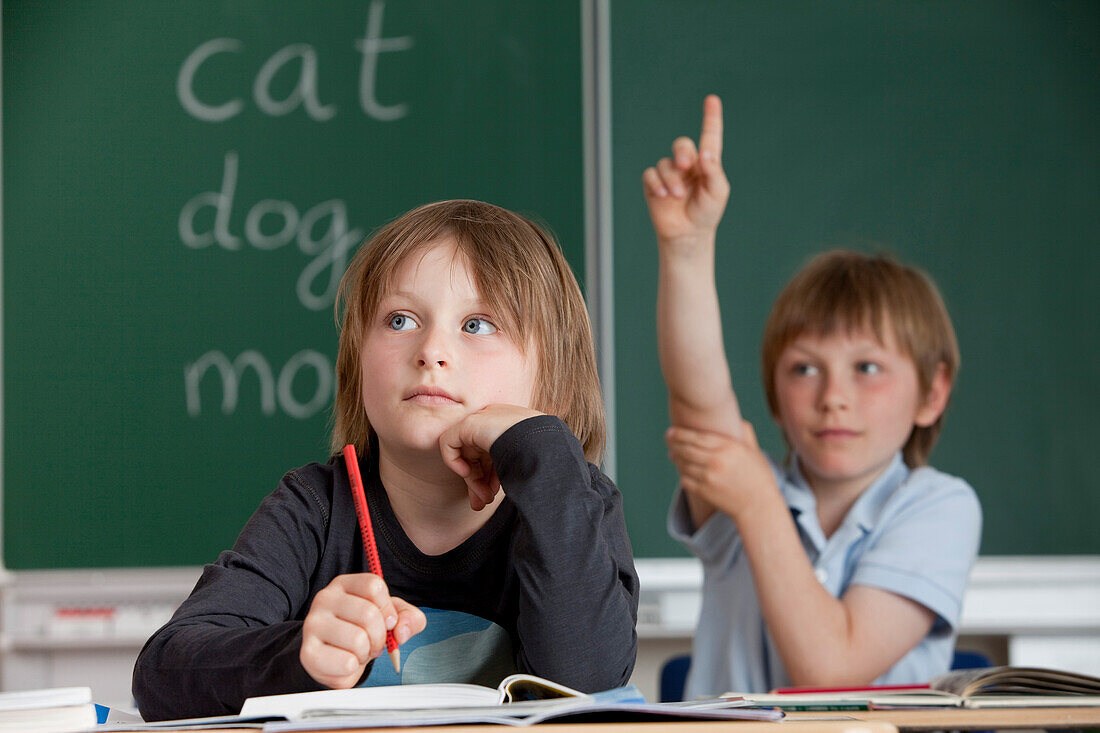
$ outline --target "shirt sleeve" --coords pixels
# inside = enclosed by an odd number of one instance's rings
[[[705,565],[729,563],[728,556],[740,549],[740,537],[736,525],[728,515],[716,509],[699,529],[694,526],[683,488],[677,487],[668,513],[667,528],[670,535],[681,543]]]
[[[491,457],[505,493],[517,508],[518,518],[512,541],[512,561],[519,585],[517,632],[519,643],[517,662],[520,669],[589,693],[626,685],[632,673],[637,651],[636,623],[639,588],[623,514],[621,494],[610,480],[585,460],[580,444],[562,421],[551,415],[525,419],[505,432],[492,446]]]
[[[238,713],[246,697],[321,689],[299,662],[302,622],[310,596],[310,578],[321,552],[327,515],[316,491],[295,481],[293,472],[262,503],[242,531],[233,549],[222,553],[216,562],[206,566],[195,588],[166,625],[149,638],[136,661],[132,690],[142,715],[147,721]]]
[[[974,491],[965,481],[925,468],[915,472],[909,490],[912,500],[900,502],[896,510],[883,518],[883,528],[856,566],[851,583],[881,588],[918,602],[937,615],[933,633],[951,633],[956,630],[970,570],[977,555],[981,532],[981,509]]]
[[[739,553],[741,548],[741,541],[739,531],[735,523],[729,515],[716,509],[700,528],[695,527],[683,488],[677,485],[667,517],[667,529],[671,537],[679,541],[705,565],[729,566]],[[777,486],[783,483],[782,469],[768,457],[768,462],[776,478]]]

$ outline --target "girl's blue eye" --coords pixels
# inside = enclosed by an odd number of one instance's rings
[[[858,362],[857,369],[860,373],[867,374],[879,374],[882,370],[880,365],[873,362],[865,361],[863,362]]]
[[[468,334],[481,335],[493,334],[497,331],[496,327],[489,321],[485,319],[477,317],[472,317],[467,319],[463,325],[463,331]]]
[[[818,371],[816,367],[809,364],[801,363],[795,365],[792,370],[796,376],[811,376],[816,375]]]
[[[395,331],[410,330],[416,327],[415,321],[410,317],[404,314],[396,313],[398,314],[392,314],[387,320],[387,325]]]

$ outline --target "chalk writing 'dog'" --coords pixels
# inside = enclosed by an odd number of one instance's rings
[[[349,229],[347,206],[343,200],[333,199],[318,203],[300,214],[297,207],[289,201],[273,199],[260,200],[250,208],[244,218],[242,236],[234,233],[231,227],[240,160],[236,151],[227,151],[224,159],[222,183],[219,191],[205,191],[194,196],[184,204],[177,221],[180,241],[189,248],[200,249],[216,244],[229,251],[240,250],[244,241],[258,250],[273,250],[295,241],[302,254],[313,258],[303,269],[296,283],[295,291],[300,303],[309,310],[321,310],[333,304],[340,279],[346,267],[349,251],[362,240],[364,233],[361,229]],[[214,215],[208,227],[197,223],[209,219],[209,209]]]

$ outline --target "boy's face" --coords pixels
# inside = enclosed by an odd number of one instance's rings
[[[372,320],[366,323],[361,350],[362,401],[369,420],[378,436],[383,456],[410,452],[439,452],[438,438],[445,429],[487,405],[501,403],[530,407],[534,390],[536,359],[526,357],[512,335],[499,330],[497,317],[479,295],[466,262],[449,239],[444,239],[407,258],[399,267]]]
[[[896,452],[903,447],[915,425],[931,426],[942,411],[949,387],[939,375],[928,396],[922,396],[914,361],[898,349],[892,329],[886,328],[882,344],[869,327],[850,331],[841,329],[827,336],[804,334],[785,347],[776,365],[775,384],[777,408],[776,418],[799,459],[801,469],[812,487],[819,491],[863,491],[887,468]]]

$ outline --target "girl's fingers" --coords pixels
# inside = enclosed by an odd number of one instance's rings
[[[474,511],[482,511],[489,503],[485,490],[475,483],[468,482],[467,484],[470,507]]]
[[[369,573],[358,573],[339,576],[343,583],[343,589],[349,594],[367,600],[377,608],[387,622],[396,619],[396,610],[385,583],[379,576]]]
[[[315,674],[327,679],[323,682],[332,686],[335,681],[342,678],[352,679],[350,683],[344,683],[348,686],[353,685],[366,663],[362,661],[354,654],[343,648],[327,644],[315,639],[311,648],[304,650],[308,657],[311,674]]]
[[[358,663],[364,665],[379,654],[384,646],[385,631],[380,614],[376,613],[356,623],[349,622],[338,618],[332,618],[323,629],[318,630],[318,637],[327,646],[343,650],[355,656]]]
[[[330,609],[334,618],[340,621],[364,628],[376,625],[381,626],[384,630],[386,623],[386,614],[380,607],[371,601],[356,595],[345,594],[334,602]],[[396,620],[397,613],[390,602],[388,605],[390,616]]]
[[[470,505],[474,511],[479,511],[491,503],[496,493],[495,483],[495,473],[490,455],[472,448],[464,459],[470,469],[468,475],[464,477],[468,492]]]
[[[439,441],[440,453],[445,465],[462,478],[468,478],[473,470],[463,454],[464,443],[455,426],[451,426],[441,435]]]
[[[419,608],[403,600],[394,598],[394,602],[398,609],[398,623],[394,630],[395,639],[401,645],[413,636],[423,631],[426,627],[426,616]]]
[[[473,470],[470,465],[462,457],[462,452],[458,450],[453,449],[448,446],[444,446],[439,452],[443,459],[443,465],[458,474],[460,478],[468,480]]]

